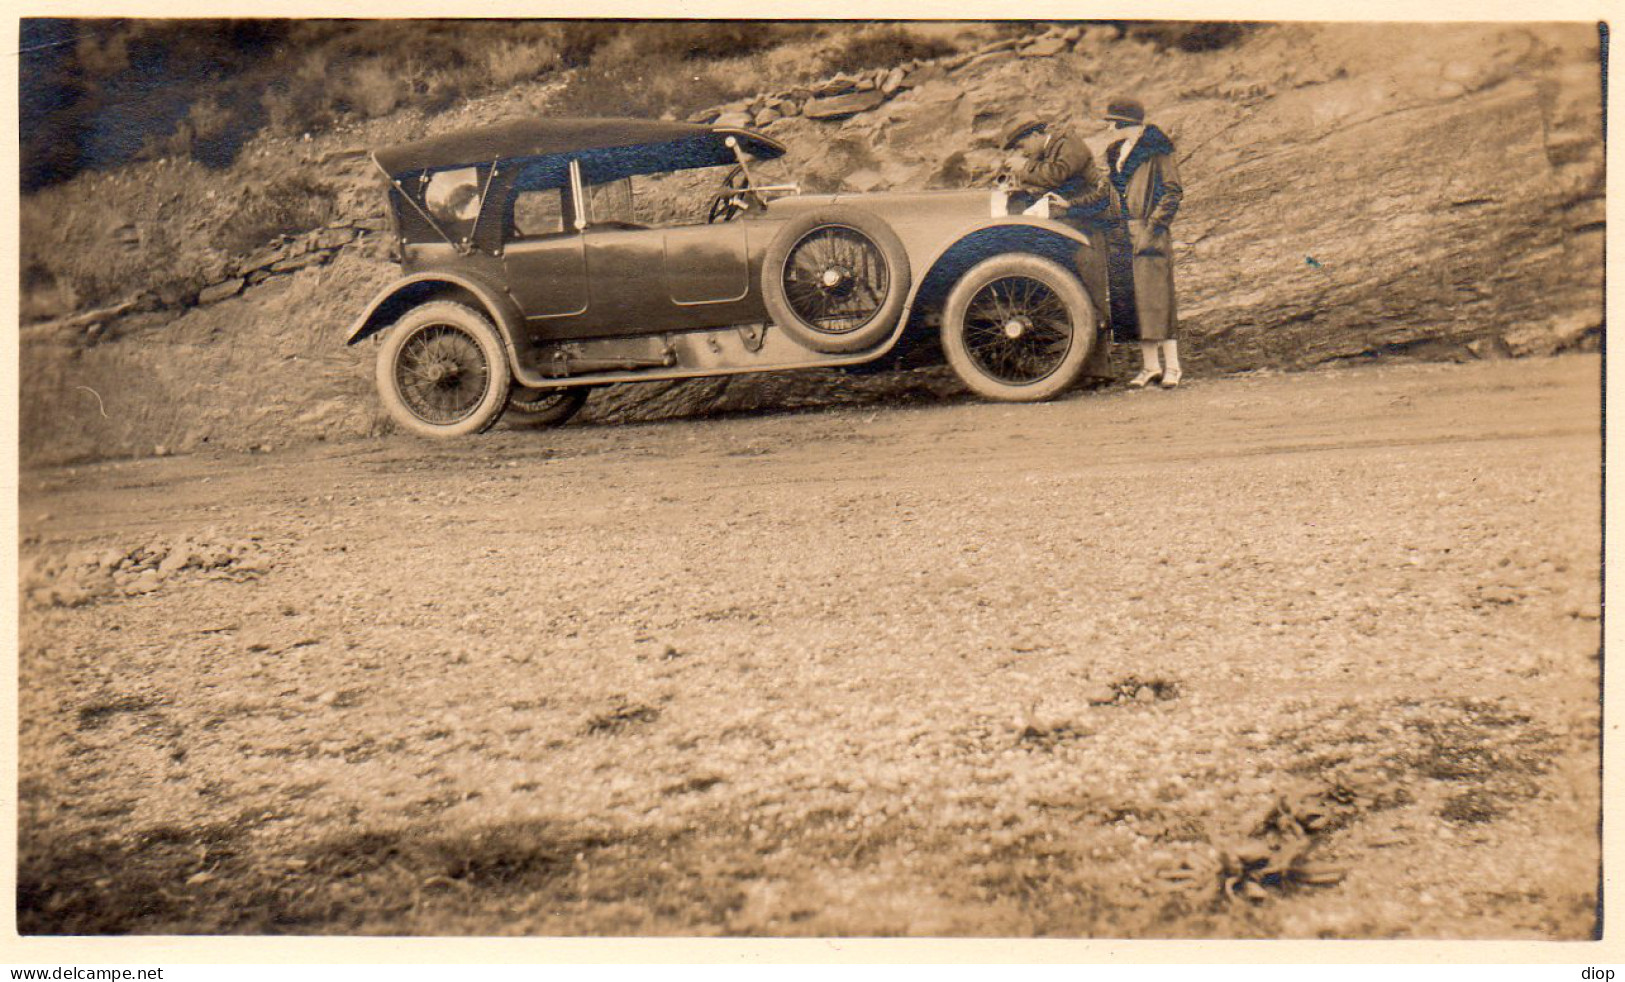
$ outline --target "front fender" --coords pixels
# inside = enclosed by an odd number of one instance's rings
[[[926,261],[916,266],[916,270],[925,269],[925,276],[916,276],[914,290],[917,296],[931,275],[940,268],[945,258],[954,253],[961,253],[969,248],[985,254],[980,259],[999,252],[1018,251],[1033,251],[1033,247],[1043,244],[1053,244],[1048,251],[1063,247],[1072,252],[1094,242],[1089,235],[1055,220],[1024,216],[1010,216],[984,219],[963,228],[932,253]]]
[[[380,291],[364,312],[349,328],[345,344],[351,345],[389,326],[411,308],[434,299],[455,299],[481,311],[492,320],[503,337],[511,360],[517,357],[515,341],[523,318],[515,303],[498,287],[480,278],[465,274],[440,271],[418,273],[398,279]]]
[[[936,250],[927,261],[916,266],[916,276],[907,308],[912,318],[930,310],[935,302],[941,300],[962,274],[981,260],[1006,252],[1028,252],[1052,258],[1073,270],[1073,259],[1080,248],[1097,244],[1090,235],[1057,221],[1025,216],[1010,216],[986,219],[965,227]],[[1089,281],[1096,278],[1085,274],[1084,285],[1096,303],[1103,299]]]

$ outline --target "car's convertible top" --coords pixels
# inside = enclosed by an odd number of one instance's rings
[[[743,152],[761,160],[782,157],[787,148],[770,138],[751,131],[674,122],[611,118],[520,119],[388,147],[375,151],[374,160],[392,176],[506,159],[529,158],[633,148],[649,148],[650,171],[731,164],[736,160],[733,152],[725,143],[726,137],[736,137]]]

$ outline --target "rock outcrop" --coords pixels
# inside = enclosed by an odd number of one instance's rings
[[[1162,51],[1108,27],[1077,27],[993,43],[952,57],[833,78],[708,109],[693,120],[759,128],[791,148],[785,160],[762,166],[760,178],[816,191],[966,186],[987,179],[1002,161],[997,136],[1016,112],[1036,112],[1069,121],[1097,146],[1105,133],[1096,115],[1111,92],[1133,89],[1177,143],[1187,199],[1175,229],[1178,292],[1189,374],[1304,367],[1402,357],[1462,359],[1536,355],[1598,343],[1602,329],[1603,153],[1596,32],[1585,25],[1282,25],[1260,29],[1236,47],[1210,52]],[[328,227],[279,240],[238,262],[201,254],[192,286],[65,331],[81,343],[130,336],[134,345],[97,344],[82,360],[24,372],[24,454],[29,460],[149,452],[152,445],[197,446],[197,419],[209,419],[215,443],[247,445],[377,429],[364,354],[343,348],[338,334],[392,269],[383,259],[381,194],[358,153],[331,160],[336,218]],[[808,372],[793,376],[612,389],[595,395],[583,419],[649,418],[715,410],[834,402],[863,393],[952,389],[941,377],[859,379]],[[189,414],[155,410],[114,423],[76,390],[145,385],[153,403],[193,407]],[[165,249],[161,226],[137,221],[132,250]],[[227,377],[208,387],[185,386],[207,371],[261,373],[250,386]],[[139,319],[167,309],[163,331]],[[246,389],[264,393],[268,403],[238,402]],[[211,348],[229,341],[240,354],[227,359]],[[289,349],[289,324],[298,325],[300,345]],[[315,406],[328,406],[321,421],[304,419]],[[140,345],[166,344],[161,359]],[[249,364],[245,351],[273,359]]]

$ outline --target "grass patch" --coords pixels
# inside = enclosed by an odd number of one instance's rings
[[[324,225],[333,215],[333,187],[300,175],[294,175],[263,186],[251,186],[228,218],[212,231],[211,245],[229,255],[245,256],[281,236],[299,234]]]
[[[957,50],[955,45],[941,38],[925,37],[896,25],[886,25],[854,35],[835,44],[826,55],[827,67],[834,72],[853,73],[869,69],[895,66],[911,60],[929,60],[952,54]]]

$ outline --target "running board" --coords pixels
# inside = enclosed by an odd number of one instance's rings
[[[531,347],[530,358],[513,366],[514,378],[524,386],[536,388],[698,378],[728,375],[858,365],[884,357],[897,343],[909,318],[906,310],[889,337],[866,352],[838,354],[821,353],[802,346],[783,331],[763,323],[682,333],[579,341],[539,341]]]

